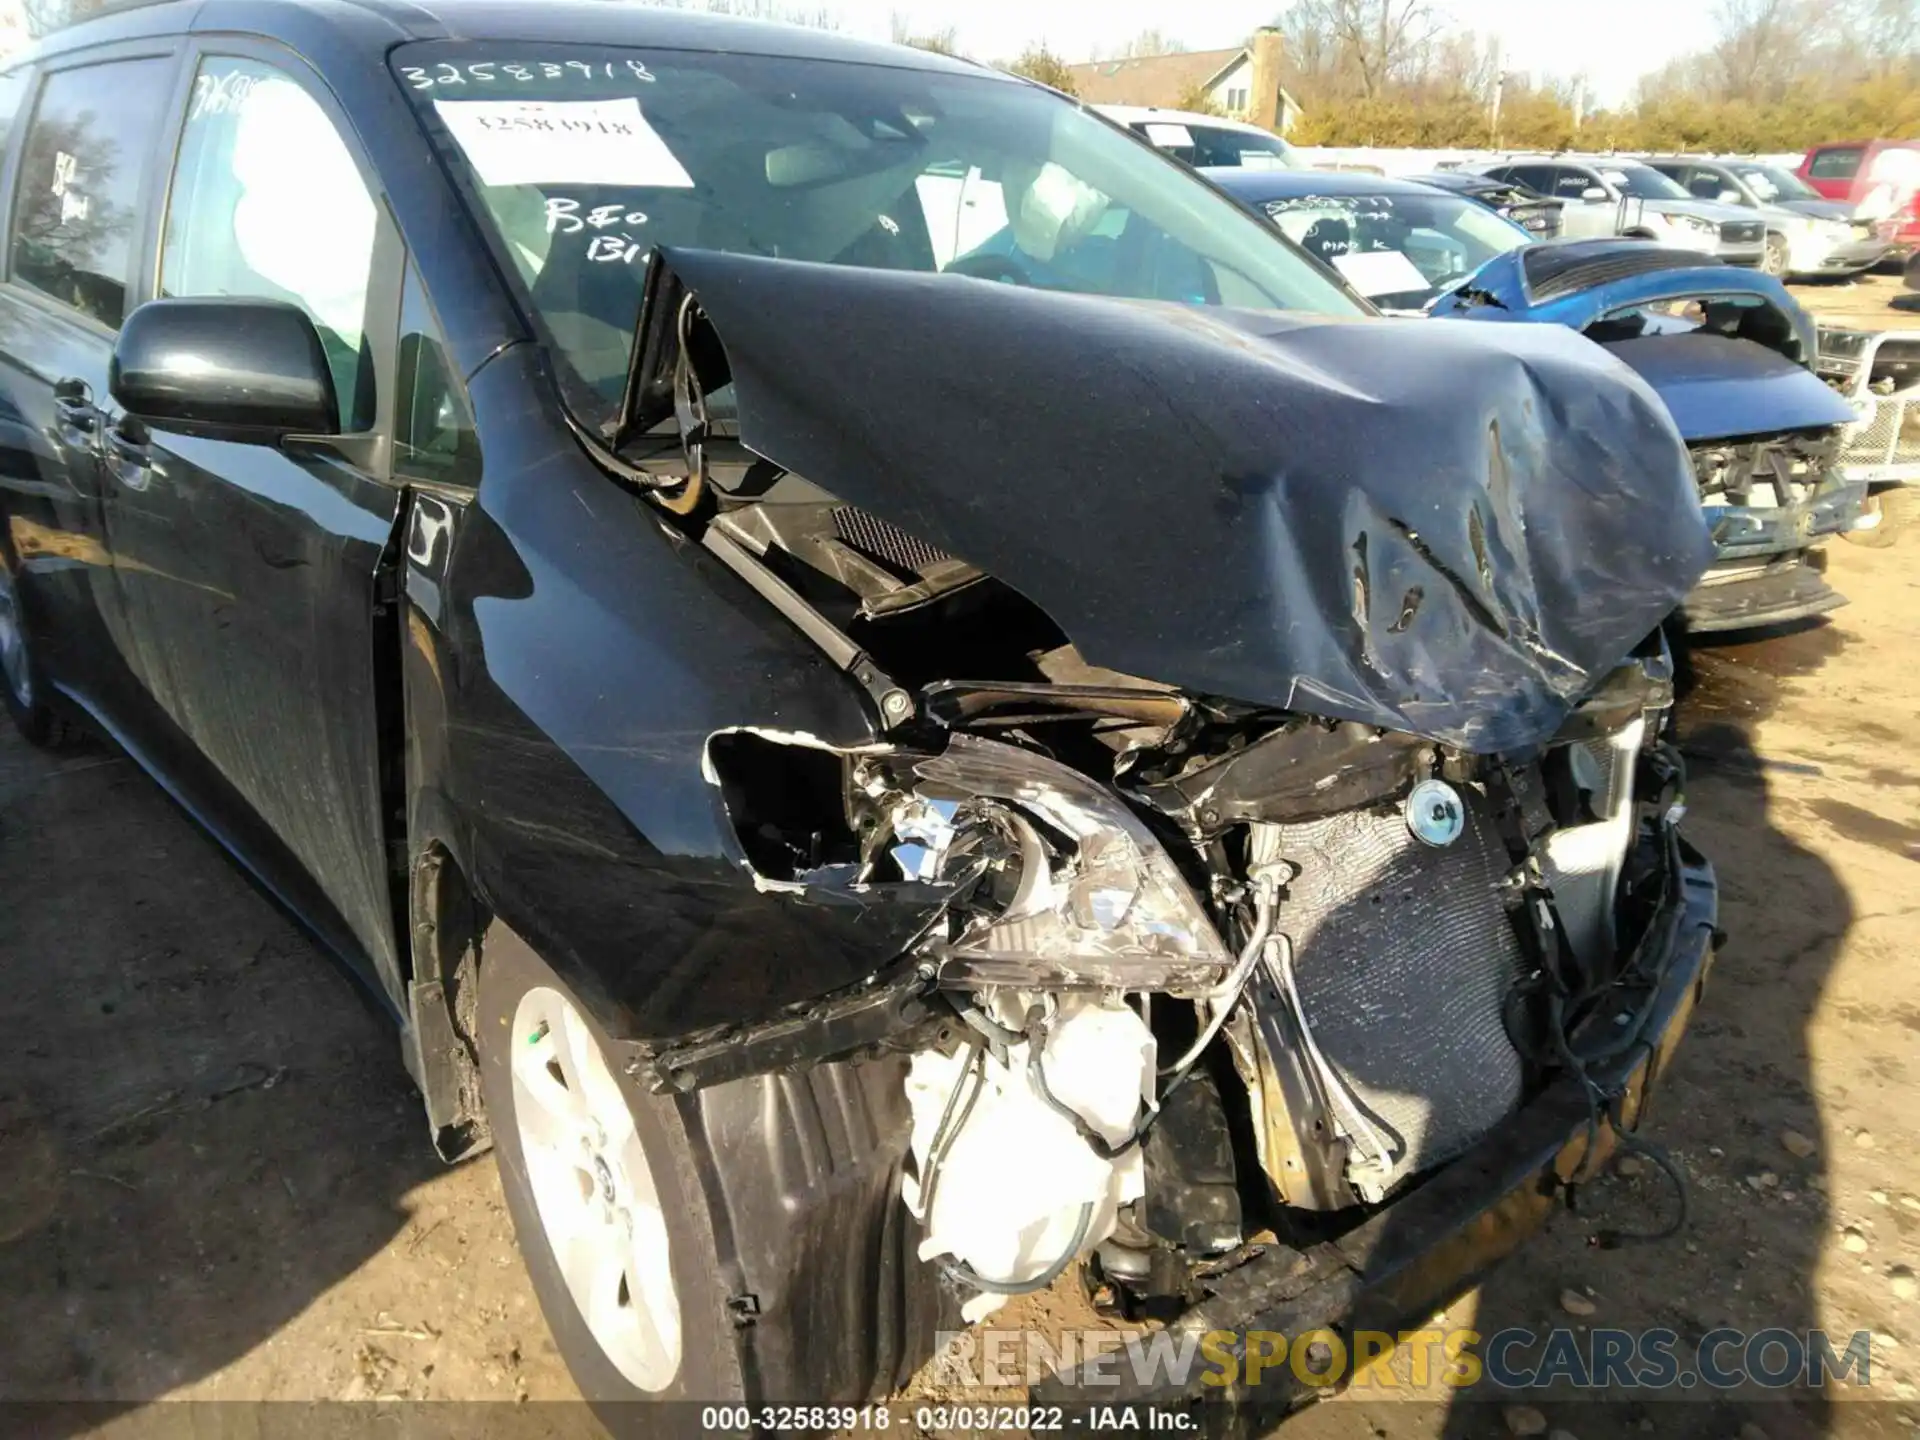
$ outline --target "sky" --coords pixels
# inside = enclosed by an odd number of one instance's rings
[[[1285,8],[1286,0],[1208,0],[1198,5],[1169,0],[823,0],[847,32],[884,39],[897,11],[919,32],[955,27],[961,50],[982,59],[1011,58],[1032,42],[1043,41],[1066,61],[1082,60],[1097,51],[1109,54],[1145,29],[1158,28],[1195,50],[1234,46]],[[1612,106],[1629,99],[1636,78],[1679,54],[1705,47],[1712,35],[1712,0],[1436,0],[1435,7],[1460,27],[1502,35],[1508,69],[1562,75],[1586,71],[1592,103]]]

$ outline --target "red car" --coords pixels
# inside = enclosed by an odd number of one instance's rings
[[[1879,235],[1893,244],[1895,257],[1920,252],[1920,140],[1869,140],[1822,144],[1808,149],[1796,173],[1827,198],[1850,205],[1856,219],[1876,221]]]

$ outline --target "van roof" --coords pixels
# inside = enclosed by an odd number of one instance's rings
[[[518,41],[559,44],[580,42],[661,49],[711,50],[882,65],[980,75],[1000,74],[972,61],[801,26],[669,8],[593,0],[257,0],[136,0],[113,6],[53,32],[14,59],[15,63],[117,39],[183,32],[240,31],[297,40],[317,27],[336,36],[384,48],[410,40]]]

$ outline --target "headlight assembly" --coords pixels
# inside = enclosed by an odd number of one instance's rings
[[[916,762],[913,795],[894,811],[895,857],[905,875],[968,886],[969,899],[952,911],[950,934],[929,944],[943,983],[959,989],[1001,985],[1042,988],[1148,990],[1197,995],[1217,986],[1232,962],[1208,915],[1157,838],[1115,795],[1080,773],[1016,746],[955,734],[943,754]]]

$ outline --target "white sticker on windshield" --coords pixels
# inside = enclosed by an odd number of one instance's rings
[[[433,101],[436,111],[457,140],[480,180],[490,186],[562,184],[671,188],[693,188],[692,178],[643,116],[636,98],[598,101]]]
[[[1383,250],[1332,256],[1331,262],[1354,289],[1367,297],[1427,290],[1431,285],[1413,263],[1400,251]]]
[[[1144,128],[1146,136],[1153,145],[1160,148],[1193,148],[1194,142],[1191,133],[1186,126],[1174,123],[1147,123]]]

